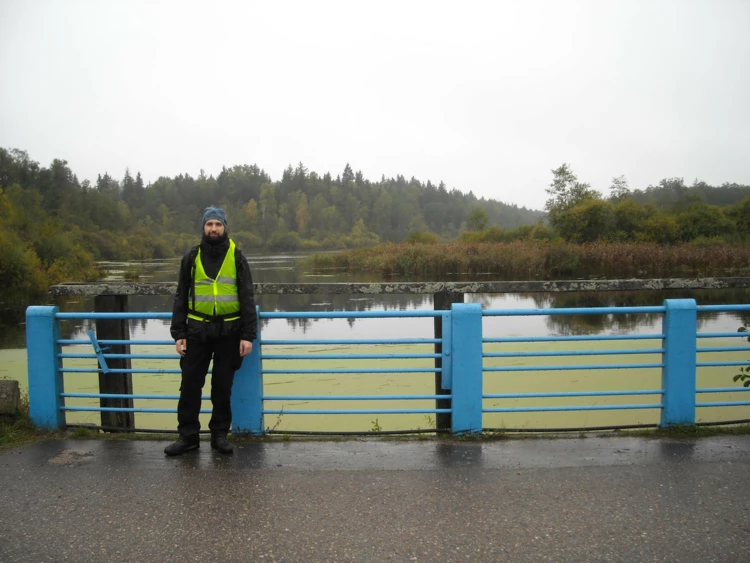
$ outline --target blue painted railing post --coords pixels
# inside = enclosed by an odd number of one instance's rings
[[[52,306],[31,306],[27,308],[26,317],[27,361],[30,417],[35,426],[51,429],[61,429],[65,427],[65,417],[62,409],[63,376],[60,370],[59,347],[60,332],[59,321],[55,318],[59,308]]]
[[[482,347],[482,312],[481,305],[476,303],[464,304],[452,304],[451,348],[452,368],[452,425],[451,430],[453,434],[481,433],[482,429],[482,382],[483,370]]]
[[[682,425],[695,425],[696,393],[696,363],[697,307],[694,299],[666,299],[664,303],[666,310],[663,320],[664,346],[664,365],[662,373],[663,405],[661,420],[661,426]]]
[[[452,315],[447,311],[440,317],[441,329],[442,327],[441,336],[442,341],[441,350],[441,390],[450,392],[452,388],[452,361],[451,357],[452,349],[452,335],[451,331]]]
[[[261,435],[265,432],[263,412],[263,382],[261,368],[260,322],[258,322],[258,329],[256,338],[253,342],[252,350],[250,354],[244,358],[241,368],[235,374],[231,398],[232,418],[232,434],[244,434]],[[258,318],[260,314],[259,307],[255,307]]]

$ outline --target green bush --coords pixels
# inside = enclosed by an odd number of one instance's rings
[[[558,244],[550,246],[547,258],[546,270],[554,274],[569,275],[579,272],[580,266],[580,258],[579,253],[572,248],[565,244]]]
[[[501,227],[489,227],[479,231],[468,231],[462,232],[459,236],[459,242],[466,244],[488,242],[504,242],[508,238],[506,232]]]
[[[695,239],[687,243],[690,246],[701,248],[711,248],[725,245],[725,241],[720,237],[716,236],[710,237],[700,236]]]
[[[242,250],[261,248],[263,245],[262,239],[253,233],[246,231],[240,231],[242,232],[230,233],[231,237]]]
[[[153,242],[152,253],[152,258],[157,259],[171,258],[176,254],[172,249],[171,245],[161,236],[155,238]]]
[[[412,231],[407,234],[404,240],[405,243],[430,244],[435,244],[440,243],[440,238],[437,234],[427,231],[428,232],[418,231]]]
[[[314,240],[308,239],[301,239],[301,250],[316,250],[321,248],[320,243]]]
[[[123,274],[123,279],[130,281],[137,281],[142,274],[142,266],[139,264],[131,264],[126,269]]]
[[[36,253],[32,247],[23,243],[14,233],[0,231],[0,284],[3,288],[2,301],[7,302],[30,295],[36,295],[44,293],[47,289],[47,281],[45,271]]]
[[[269,248],[279,251],[291,251],[298,250],[302,244],[298,234],[292,231],[289,231],[285,233],[274,232],[268,242]]]
[[[530,238],[534,240],[545,241],[552,241],[556,239],[556,235],[553,230],[546,226],[541,224],[535,226],[532,231]]]

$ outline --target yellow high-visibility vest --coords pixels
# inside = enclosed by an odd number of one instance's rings
[[[206,322],[216,319],[222,319],[226,321],[240,319],[240,305],[237,284],[237,274],[235,258],[235,243],[230,238],[229,247],[216,279],[208,278],[202,265],[200,248],[199,246],[195,261],[193,288],[193,298],[189,299],[188,318]]]

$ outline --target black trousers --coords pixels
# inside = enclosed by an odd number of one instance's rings
[[[241,366],[242,360],[239,353],[240,336],[237,334],[214,339],[194,338],[188,336],[186,354],[180,360],[182,376],[178,406],[178,432],[189,441],[198,440],[200,428],[199,416],[201,405],[201,397],[210,361],[213,357],[211,381],[211,398],[213,409],[209,425],[212,434],[227,434],[231,426],[232,415],[231,408],[231,392],[235,371]]]

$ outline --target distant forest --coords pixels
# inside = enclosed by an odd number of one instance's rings
[[[256,165],[226,167],[215,177],[202,172],[195,178],[187,174],[160,178],[145,186],[140,174],[126,170],[120,181],[105,173],[99,175],[94,183],[80,182],[65,160],[54,160],[48,168],[42,167],[23,151],[0,149],[0,187],[11,201],[24,207],[33,200],[32,211],[44,214],[44,219],[55,219],[82,230],[87,248],[102,259],[133,259],[170,256],[187,248],[178,235],[189,234],[193,239],[198,229],[202,210],[209,205],[222,205],[227,211],[232,234],[246,247],[292,250],[298,248],[341,248],[385,241],[399,242],[411,231],[430,231],[448,239],[456,237],[465,227],[466,219],[473,208],[485,209],[491,223],[509,229],[539,221],[544,213],[481,198],[439,185],[399,176],[372,182],[346,164],[342,173],[334,177],[329,173],[322,175],[310,171],[301,163],[284,171],[280,180],[274,182],[268,174]],[[128,236],[145,236],[150,242],[136,238],[127,244]]]
[[[258,165],[240,165],[222,169],[218,175],[161,177],[146,186],[139,173],[127,170],[119,180],[103,172],[94,181],[80,181],[65,160],[56,159],[46,168],[18,149],[0,149],[0,281],[7,295],[44,292],[50,283],[97,278],[97,260],[141,260],[179,256],[197,242],[202,211],[208,205],[221,205],[227,210],[231,235],[246,252],[269,250],[309,250],[365,247],[387,242],[496,241],[524,238],[575,242],[638,240],[669,244],[719,236],[728,242],[745,239],[750,223],[750,187],[730,183],[717,188],[698,181],[688,188],[680,178],[664,179],[656,186],[630,191],[624,178],[614,178],[609,199],[577,180],[567,164],[554,171],[545,212],[521,208],[427,182],[401,176],[370,181],[347,164],[341,174],[311,172],[301,163],[287,168],[276,182]]]

